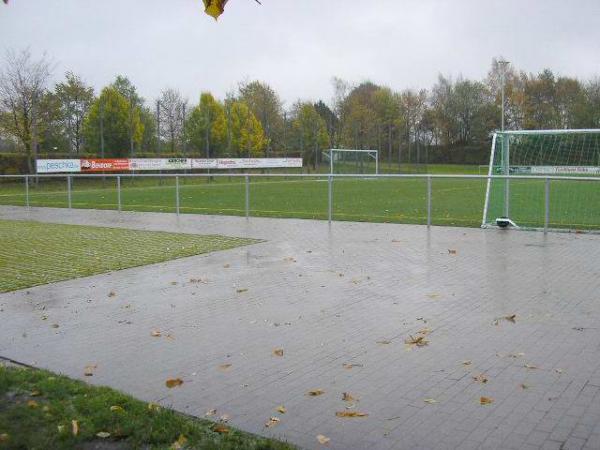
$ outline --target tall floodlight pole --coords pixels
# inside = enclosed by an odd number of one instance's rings
[[[499,60],[498,64],[501,68],[501,103],[502,101],[501,110],[501,131],[505,131],[505,95],[506,73],[506,69],[510,61],[503,60]]]
[[[157,144],[156,153],[160,155],[160,100],[157,100],[156,104],[156,108],[157,132]]]

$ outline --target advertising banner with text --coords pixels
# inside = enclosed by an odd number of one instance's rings
[[[129,170],[129,160],[125,158],[118,159],[81,159],[81,172],[104,172],[117,171],[121,172]]]
[[[219,159],[192,159],[192,168],[197,169],[249,169],[272,168],[302,168],[302,158],[221,158]]]
[[[129,160],[129,169],[133,171],[145,171],[150,170],[154,171],[165,170],[182,170],[191,169],[191,160],[186,158],[134,158]]]
[[[81,159],[37,159],[36,162],[36,172],[41,174],[46,173],[77,173],[81,171]]]

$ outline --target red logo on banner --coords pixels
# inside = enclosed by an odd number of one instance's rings
[[[81,159],[81,172],[99,172],[122,171],[128,171],[130,168],[128,159],[120,158],[122,159]]]

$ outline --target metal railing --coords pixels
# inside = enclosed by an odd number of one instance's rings
[[[549,231],[550,215],[550,181],[567,181],[600,183],[600,177],[578,176],[547,176],[513,175],[427,174],[300,174],[266,173],[184,173],[163,174],[135,173],[115,174],[100,173],[96,174],[49,174],[27,175],[0,175],[0,181],[14,179],[24,181],[25,206],[30,208],[30,186],[34,180],[43,179],[66,179],[67,191],[67,205],[69,209],[73,207],[72,194],[73,178],[93,179],[98,178],[112,178],[116,179],[117,201],[117,208],[119,212],[123,210],[122,195],[122,178],[146,178],[175,179],[175,214],[180,215],[180,179],[197,178],[243,178],[245,194],[244,211],[246,219],[251,216],[250,180],[254,178],[283,178],[287,179],[304,178],[313,180],[321,178],[327,180],[327,219],[330,224],[333,220],[334,190],[334,179],[426,179],[426,209],[427,213],[426,226],[432,226],[432,180],[445,179],[480,180],[484,181],[497,180],[527,180],[544,181],[544,221],[543,228],[544,232]],[[598,227],[600,229],[600,217]]]

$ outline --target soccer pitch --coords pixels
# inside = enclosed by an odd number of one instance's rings
[[[423,178],[370,178],[357,176],[350,178],[335,178],[333,188],[333,220],[423,224],[427,223],[427,180]],[[328,184],[326,178],[251,177],[249,198],[250,216],[320,219],[328,219]],[[481,225],[487,179],[432,178],[431,223],[437,225],[477,227]],[[180,177],[180,213],[198,214],[245,215],[245,181],[243,177],[215,177],[210,179],[199,177]],[[600,227],[600,186],[596,182],[558,181],[551,182],[550,195],[550,228],[588,229]],[[124,211],[176,212],[176,191],[174,177],[121,177],[121,204]],[[544,178],[537,180],[511,180],[510,215],[520,226],[543,227],[545,210]],[[73,176],[72,193],[72,208],[118,209],[118,197],[115,177],[87,179]],[[40,179],[39,184],[29,188],[29,206],[67,207],[68,203],[66,179]],[[0,184],[0,205],[25,205],[24,184],[15,182]]]

